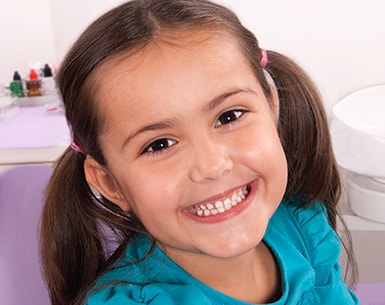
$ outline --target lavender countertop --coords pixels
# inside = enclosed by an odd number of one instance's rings
[[[51,111],[54,105],[50,105],[50,109],[48,106],[22,107],[18,108],[16,114],[0,122],[0,165],[9,164],[45,162],[53,162],[64,150],[70,144],[70,133],[64,115],[58,111]]]

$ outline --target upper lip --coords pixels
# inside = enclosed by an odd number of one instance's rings
[[[191,205],[187,208],[196,207],[194,206],[204,205],[210,203],[214,203],[217,201],[221,201],[230,196],[237,190],[245,188],[248,185],[250,185],[250,183],[246,183],[230,189],[229,189],[221,193],[214,195],[203,200],[194,204]]]

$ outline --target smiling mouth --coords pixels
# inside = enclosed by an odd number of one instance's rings
[[[197,216],[201,217],[205,217],[214,216],[229,211],[243,201],[248,195],[250,191],[251,187],[247,185],[236,190],[229,196],[220,200],[214,202],[210,202],[193,206],[189,208],[189,212]]]

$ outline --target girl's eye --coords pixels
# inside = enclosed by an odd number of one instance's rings
[[[154,153],[162,151],[177,143],[175,140],[168,139],[166,138],[161,138],[163,139],[159,139],[152,142],[147,146],[145,148],[143,151],[143,153]]]
[[[231,123],[239,119],[246,111],[245,110],[233,109],[235,110],[230,110],[225,112],[221,114],[215,123],[215,128],[219,127],[219,126]]]

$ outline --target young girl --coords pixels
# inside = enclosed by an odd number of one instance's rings
[[[331,147],[327,121],[318,92],[307,76],[295,63],[277,52],[261,50],[254,35],[243,27],[235,15],[226,8],[204,0],[132,0],[110,11],[93,23],[81,36],[69,52],[58,75],[58,81],[73,139],[71,146],[59,160],[49,186],[42,221],[42,259],[52,304],[150,304],[154,305],[255,304],[358,304],[358,300],[344,284],[339,263],[340,241],[336,234],[340,182]]]

